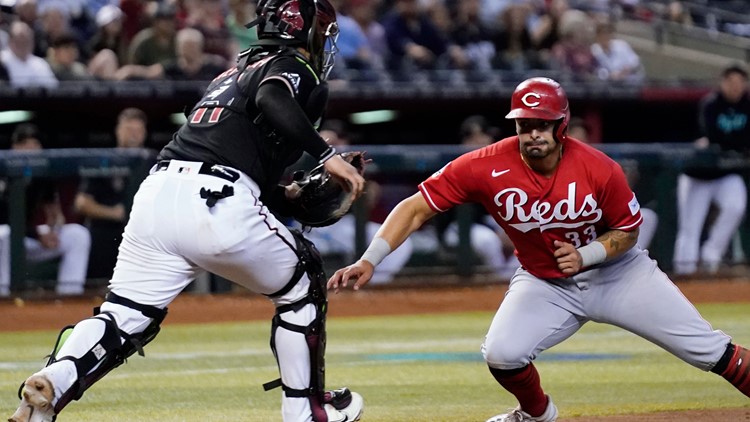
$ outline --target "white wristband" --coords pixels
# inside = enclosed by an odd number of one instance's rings
[[[592,241],[592,242],[584,246],[577,249],[580,254],[582,258],[582,266],[587,267],[593,265],[598,264],[605,261],[607,257],[607,253],[606,249],[602,243],[598,241]]]
[[[376,266],[391,252],[391,248],[387,241],[386,241],[381,237],[375,237],[372,241],[367,249],[363,254],[361,258],[362,260],[366,260],[374,266]]]

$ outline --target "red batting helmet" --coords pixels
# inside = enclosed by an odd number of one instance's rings
[[[556,126],[555,137],[558,142],[564,140],[567,135],[567,128],[570,117],[570,111],[567,96],[559,83],[549,78],[537,77],[525,80],[518,85],[512,95],[511,104],[511,111],[506,115],[506,119],[535,119],[559,121]]]

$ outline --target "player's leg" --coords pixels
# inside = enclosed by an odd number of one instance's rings
[[[0,224],[0,297],[4,297],[10,295],[10,249],[10,226],[6,224]]]
[[[310,243],[298,239],[260,203],[257,185],[243,178],[235,186],[235,196],[219,202],[201,219],[206,232],[204,239],[206,243],[185,251],[188,258],[200,267],[245,287],[254,292],[269,296],[276,306],[276,314],[273,319],[271,344],[279,366],[280,380],[269,385],[282,387],[282,412],[284,420],[298,422],[312,421],[316,422],[353,421],[358,419],[363,407],[361,396],[348,390],[324,391],[325,322],[327,307],[327,300],[322,263]],[[229,241],[238,231],[243,234],[238,242]],[[217,245],[221,248],[208,250],[209,245]]]
[[[638,244],[643,249],[648,249],[657,229],[659,219],[658,215],[654,210],[647,208],[641,208],[641,213],[643,220],[639,230]]]
[[[532,362],[543,351],[565,340],[578,331],[586,321],[580,305],[580,291],[574,283],[541,281],[524,270],[519,270],[511,281],[510,286],[491,324],[482,348],[482,352],[492,374],[500,385],[516,397],[520,403],[517,412],[523,412],[542,421],[554,421],[557,416],[557,409],[543,390],[538,373]]]
[[[718,215],[711,227],[708,238],[701,248],[701,258],[711,272],[715,272],[745,214],[747,199],[747,189],[741,176],[735,174],[726,176],[716,181],[714,190],[713,199],[719,210]]]
[[[57,293],[67,295],[79,294],[83,293],[85,281],[87,277],[87,272],[89,256],[91,244],[91,236],[87,228],[78,224],[65,224],[60,228],[59,237],[59,249],[61,252],[61,259],[58,270],[58,276],[56,289]]]
[[[632,250],[614,265],[589,271],[586,276],[598,281],[590,283],[590,298],[585,304],[589,316],[596,321],[616,325],[644,338],[663,348],[693,366],[705,371],[713,370],[721,372],[734,386],[747,395],[750,390],[750,377],[747,372],[739,372],[728,363],[744,361],[743,356],[747,357],[747,349],[731,346],[731,338],[720,330],[714,330],[669,278],[645,252]],[[718,366],[718,362],[724,362],[723,366]],[[743,369],[749,369],[745,362]]]
[[[679,274],[691,274],[696,271],[699,259],[700,239],[703,226],[709,209],[713,186],[711,182],[703,181],[681,174],[678,178],[677,194],[678,216],[678,228],[674,250],[673,261],[674,273]]]
[[[44,369],[28,378],[21,390],[21,403],[11,422],[50,422],[70,401],[79,399],[88,388],[134,353],[143,354],[142,348],[155,337],[166,312],[166,307],[194,277],[195,267],[173,251],[164,250],[163,245],[172,244],[183,236],[185,226],[166,210],[193,196],[186,190],[173,185],[165,185],[163,180],[148,177],[136,195],[130,219],[125,231],[114,273],[109,287],[110,293],[94,317],[83,320],[74,326],[63,329]]]

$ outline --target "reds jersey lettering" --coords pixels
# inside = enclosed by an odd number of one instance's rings
[[[494,202],[500,209],[496,214],[503,220],[508,222],[510,226],[524,233],[537,228],[542,231],[552,228],[575,228],[598,222],[602,215],[602,210],[598,208],[597,202],[590,193],[585,196],[579,207],[576,203],[576,182],[568,184],[568,196],[553,205],[549,202],[536,200],[528,207],[528,194],[520,188],[510,188],[500,191],[494,198]],[[521,222],[513,223],[514,218]]]
[[[527,270],[539,278],[555,278],[564,276],[558,267],[554,255],[554,240],[567,242],[579,247],[589,243],[605,232],[612,230],[631,231],[641,223],[639,206],[619,165],[602,153],[577,141],[566,142],[559,167],[551,177],[545,178],[530,170],[520,157],[517,137],[512,137],[460,156],[420,184],[419,188],[429,205],[434,211],[443,212],[462,203],[480,203],[507,234],[515,246],[518,259]]]

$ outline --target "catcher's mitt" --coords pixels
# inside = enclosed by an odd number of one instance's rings
[[[326,171],[323,163],[308,172],[298,171],[294,173],[294,181],[300,188],[299,195],[293,200],[294,208],[293,217],[304,226],[313,227],[329,226],[340,220],[349,210],[354,200],[351,193],[345,191],[340,180]],[[362,151],[353,151],[339,154],[342,158],[356,168],[360,174],[364,174],[366,160]]]

